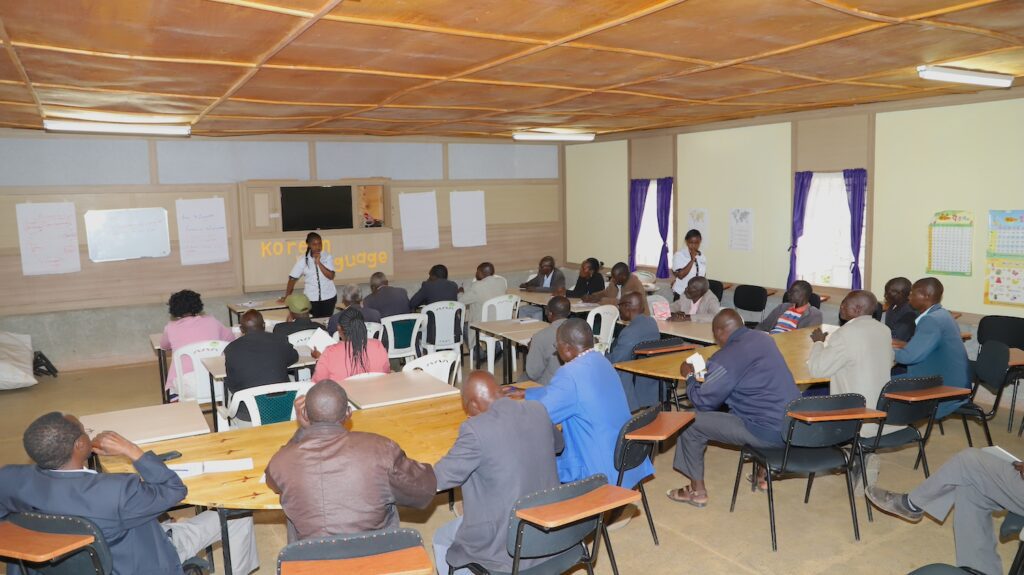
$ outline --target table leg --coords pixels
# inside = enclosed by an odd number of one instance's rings
[[[215,432],[219,432],[219,427],[217,409],[217,404],[215,392],[215,380],[213,374],[209,373],[210,393],[210,398]]]
[[[166,354],[166,350],[162,349],[157,349],[158,365],[160,388],[160,394],[162,403],[167,403],[169,398],[166,389],[167,371],[168,371]]]
[[[228,525],[228,510],[221,508],[217,511],[220,519],[222,552],[224,561],[223,571],[225,575],[232,575],[232,568]]]
[[[235,323],[236,313],[233,311],[229,309],[229,327],[234,327]],[[239,320],[240,322],[240,317]]]
[[[507,336],[504,340],[504,345],[505,347],[503,357],[503,363],[504,371],[503,380],[506,385],[510,384],[514,381],[512,372],[513,368],[512,355],[515,351],[514,344]]]

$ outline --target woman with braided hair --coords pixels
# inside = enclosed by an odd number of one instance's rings
[[[340,341],[321,352],[313,349],[313,355],[318,361],[312,379],[314,383],[328,378],[339,382],[351,376],[366,373],[390,373],[390,366],[387,350],[380,341],[368,337],[362,314],[358,307],[352,306],[342,311],[338,316],[338,332]]]

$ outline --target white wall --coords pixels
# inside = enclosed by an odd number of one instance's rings
[[[626,261],[628,254],[628,142],[624,140],[604,143],[570,145],[565,147],[566,197],[566,223],[567,261],[580,262],[589,257],[596,257],[610,266],[619,261]]]
[[[141,139],[127,139],[73,138],[54,137],[50,138],[0,138],[0,186],[113,185],[146,184],[150,182],[149,154],[146,141]]]

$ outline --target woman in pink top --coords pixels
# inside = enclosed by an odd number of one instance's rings
[[[387,350],[379,340],[368,338],[363,316],[357,306],[350,306],[339,314],[338,325],[339,343],[330,346],[321,353],[314,349],[311,354],[318,360],[312,379],[313,383],[328,379],[339,382],[351,376],[366,373],[390,373],[390,366]]]
[[[200,341],[211,340],[233,341],[235,337],[231,329],[226,327],[214,317],[203,315],[203,304],[199,294],[190,290],[183,290],[171,295],[168,302],[169,312],[172,319],[164,328],[160,346],[169,352]],[[171,360],[165,387],[173,396],[177,394],[176,371]],[[183,357],[183,370],[190,373],[192,366],[188,357]]]

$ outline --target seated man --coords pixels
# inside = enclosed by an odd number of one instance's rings
[[[442,301],[457,301],[459,285],[448,279],[448,269],[442,264],[432,266],[429,272],[428,279],[421,283],[421,287],[410,299],[410,309],[415,310],[420,307]]]
[[[564,363],[548,386],[506,392],[511,396],[538,401],[546,407],[553,423],[562,425],[566,448],[557,459],[559,479],[564,483],[580,480],[598,473],[604,473],[610,482],[615,482],[618,473],[614,464],[614,450],[620,429],[631,417],[620,381],[614,369],[605,357],[593,349],[594,341],[590,326],[583,319],[573,318],[560,325],[556,335],[558,354]],[[649,460],[624,474],[623,486],[629,489],[654,472]]]
[[[884,317],[885,325],[890,329],[892,339],[903,341],[909,341],[915,332],[917,312],[910,304],[909,299],[911,288],[911,283],[907,278],[898,277],[889,280],[885,285],[884,292]]]
[[[345,424],[351,414],[346,390],[332,380],[323,380],[314,385],[306,395],[295,400],[295,411],[299,427],[292,439],[273,456],[266,469],[266,484],[281,497],[281,504],[287,518],[289,541],[343,534],[399,528],[398,505],[422,508],[431,502],[436,492],[436,481],[431,465],[410,460],[395,442],[380,435],[347,430]]]
[[[244,389],[289,381],[288,368],[298,360],[299,354],[285,337],[265,331],[265,324],[261,313],[256,310],[249,310],[241,317],[240,326],[243,335],[224,348],[226,375],[224,385],[228,391],[234,393]],[[249,422],[250,418],[247,408],[242,403],[236,416],[240,421]]]
[[[617,305],[623,296],[629,293],[635,293],[640,294],[642,301],[642,314],[650,314],[647,300],[646,291],[641,280],[634,274],[630,273],[628,265],[622,262],[617,262],[611,270],[611,280],[603,291],[591,294],[582,298],[585,303],[598,303],[604,305]]]
[[[604,278],[600,272],[601,262],[595,258],[588,258],[580,265],[580,269],[575,286],[570,290],[566,291],[565,296],[571,298],[581,298],[585,296],[603,291],[605,288]]]
[[[792,284],[787,292],[788,302],[779,303],[760,323],[756,329],[774,334],[783,333],[797,329],[818,326],[823,323],[821,311],[809,304],[809,299],[812,293],[812,286],[804,280],[797,280]]]
[[[657,323],[653,318],[640,312],[641,299],[639,294],[629,293],[624,296],[618,306],[621,320],[627,322],[613,342],[607,353],[608,360],[613,364],[634,359],[633,348],[640,343],[660,340],[660,334]],[[640,408],[659,404],[663,399],[660,395],[661,384],[656,380],[651,378],[637,376],[634,381],[634,374],[622,371],[618,373],[630,413]]]
[[[495,268],[491,262],[483,262],[476,268],[475,281],[466,289],[460,288],[461,300],[467,306],[467,321],[470,323],[482,321],[483,303],[495,297],[506,294],[508,287],[505,278],[495,274]],[[468,332],[468,343],[471,349],[477,345],[478,331],[471,328]]]
[[[114,432],[101,432],[91,442],[78,418],[52,411],[34,420],[23,434],[24,449],[36,465],[8,465],[0,468],[0,520],[12,513],[29,512],[83,517],[95,523],[103,534],[110,550],[114,575],[148,574],[181,575],[181,563],[221,539],[220,519],[214,510],[173,522],[161,523],[156,519],[181,501],[188,492],[184,482],[151,451],[144,452],[136,445]],[[246,575],[259,567],[251,516],[228,521],[233,573]],[[93,452],[102,456],[122,456],[130,459],[138,473],[98,473],[85,467]]]
[[[545,256],[540,260],[537,274],[531,279],[521,284],[520,289],[533,292],[540,292],[559,293],[564,292],[566,285],[565,277],[562,271],[558,269],[552,256]],[[526,317],[541,320],[544,314],[541,307],[534,305],[521,305],[519,309],[519,317]]]
[[[365,322],[381,323],[381,313],[375,309],[363,307],[362,302],[362,295],[359,286],[355,284],[346,284],[340,291],[341,302],[344,309],[354,307],[360,311]],[[327,330],[329,334],[333,336],[338,330],[338,320],[343,310],[332,315],[327,325]]]
[[[954,456],[910,493],[896,493],[872,486],[867,489],[867,497],[880,509],[912,522],[919,522],[925,512],[942,523],[955,505],[953,525],[957,565],[968,567],[989,575],[999,575],[1006,572],[996,549],[997,539],[994,531],[992,513],[1004,510],[1024,516],[1024,463],[1018,462],[1012,463],[979,449],[965,449]]]
[[[323,328],[322,324],[312,321],[310,315],[311,303],[307,296],[303,294],[293,293],[287,297],[285,302],[289,311],[286,322],[279,323],[274,326],[273,334],[281,336],[286,338],[292,334],[308,330]]]
[[[371,294],[364,299],[362,304],[363,308],[376,310],[383,319],[394,315],[406,314],[410,312],[409,298],[405,288],[391,287],[386,276],[383,272],[376,272],[370,276]]]
[[[475,371],[468,376],[461,390],[463,409],[469,417],[461,426],[454,446],[434,467],[439,491],[461,486],[465,515],[441,526],[434,534],[433,543],[437,573],[447,575],[449,566],[460,567],[476,562],[492,572],[512,572],[513,557],[508,553],[506,532],[510,513],[517,500],[529,494],[557,487],[559,483],[554,454],[562,448],[562,436],[552,424],[544,407],[536,402],[504,398],[492,375],[484,371]],[[529,569],[549,558],[532,558],[520,561],[520,569]],[[459,569],[455,575],[469,575],[469,569]]]
[[[531,380],[541,385],[548,385],[554,375],[561,366],[555,344],[557,330],[570,315],[571,305],[566,297],[556,296],[549,300],[546,313],[547,319],[550,325],[532,337],[526,359],[523,380]]]
[[[708,441],[738,446],[746,444],[763,448],[778,447],[784,444],[782,429],[787,404],[800,396],[792,375],[773,339],[764,334],[746,328],[740,315],[734,309],[724,309],[717,314],[712,324],[715,341],[721,348],[707,362],[707,373],[702,383],[695,379],[692,365],[684,362],[680,367],[680,375],[687,380],[686,394],[696,409],[696,420],[683,430],[677,443],[673,467],[692,480],[689,486],[668,491],[668,498],[702,508],[707,505],[708,495],[704,478],[704,455]],[[718,411],[724,404],[730,408],[728,412]]]
[[[943,285],[937,278],[923,278],[913,284],[909,300],[912,307],[919,312],[914,334],[908,342],[893,340],[896,362],[907,366],[906,377],[924,377],[938,375],[942,376],[944,385],[965,388],[971,388],[967,355],[960,334],[959,328],[949,311],[942,307]],[[967,400],[941,401],[934,416],[938,419],[945,418]]]
[[[690,279],[683,293],[683,297],[672,303],[670,308],[673,313],[671,321],[692,321],[696,323],[710,323],[721,308],[719,298],[710,290],[709,281],[705,277],[697,276]]]

